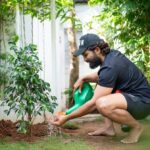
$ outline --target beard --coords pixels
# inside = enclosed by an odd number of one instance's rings
[[[87,61],[89,63],[89,67],[92,69],[94,69],[101,65],[102,65],[102,60],[101,62],[100,58],[95,55],[93,55],[95,56],[91,59]]]

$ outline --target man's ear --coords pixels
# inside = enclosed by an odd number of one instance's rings
[[[101,51],[99,47],[96,47],[95,50],[94,50],[97,55],[98,55],[102,52]]]

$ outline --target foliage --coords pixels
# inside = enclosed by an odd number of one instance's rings
[[[150,7],[150,1],[148,0],[117,0],[119,1],[113,0],[91,0],[88,2],[92,5],[97,5],[97,4],[101,5],[102,9],[99,16],[96,16],[95,19],[100,25],[101,30],[103,30],[104,33],[108,40],[113,44],[112,40],[113,41],[117,41],[120,44],[122,49],[124,48],[126,53],[133,62],[143,71],[150,81],[150,17],[149,13]]]
[[[22,14],[29,14],[33,17],[39,18],[41,20],[46,19],[50,17],[50,0],[31,0],[33,1],[27,0],[1,0],[0,11],[0,16],[1,20],[8,21],[9,18],[13,18],[15,17],[15,13],[17,6],[21,11],[22,12],[24,13]]]
[[[1,0],[0,3],[0,21],[11,21],[15,16],[16,1],[15,0],[9,1],[11,0]]]
[[[66,22],[70,22],[72,25],[74,29],[81,29],[82,27],[81,21],[79,19],[75,14],[75,7],[74,0],[56,0],[56,8],[57,12],[56,17],[59,18],[61,18],[59,19],[63,22],[62,23]]]
[[[9,69],[10,73],[10,80],[4,92],[5,94],[5,98],[2,104],[2,105],[7,104],[9,108],[5,111],[5,112],[8,116],[10,112],[13,111],[17,114],[17,117],[21,117],[21,120],[19,130],[23,132],[27,132],[27,127],[32,124],[32,119],[38,115],[41,115],[44,111],[48,110],[48,111],[53,113],[54,109],[56,106],[56,97],[51,95],[51,91],[50,84],[46,82],[40,78],[39,73],[42,69],[41,64],[37,55],[37,50],[36,45],[30,44],[27,46],[23,48],[18,48],[16,45],[17,38],[15,37],[10,44],[11,44],[11,48],[10,49],[15,53],[9,56],[9,61],[11,65]],[[27,116],[28,117],[26,122],[25,120]]]
[[[21,11],[21,13],[22,11],[24,15],[29,14],[33,17],[35,17],[42,21],[47,20],[45,19],[50,19],[51,17],[51,12],[50,5],[51,7],[50,0],[31,0],[33,1],[27,0],[21,0],[23,1],[18,0],[18,4]]]
[[[33,1],[27,0],[1,0],[0,11],[0,19],[6,21],[8,21],[13,20],[11,19],[15,17],[15,13],[17,6],[21,12],[26,15],[28,14],[39,19],[39,20],[43,21],[47,19],[51,19],[51,11],[50,6],[51,8],[50,0],[31,0]],[[74,17],[70,17],[70,13],[73,12],[74,12],[74,1],[72,0],[56,0],[56,17],[61,19],[63,23],[67,21],[71,21],[76,28],[81,28],[81,23],[79,19],[78,19],[75,14]]]

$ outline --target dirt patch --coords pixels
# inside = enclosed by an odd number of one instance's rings
[[[145,141],[143,140],[145,135],[148,137],[150,136],[146,135],[146,134],[150,133],[146,131],[149,131],[150,125],[144,125],[145,130],[139,143],[133,144],[124,144],[119,141],[124,138],[128,133],[126,131],[126,133],[121,130],[121,126],[118,124],[114,124],[116,133],[116,136],[112,137],[100,136],[90,136],[89,137],[88,132],[94,131],[98,129],[103,125],[102,122],[103,121],[93,121],[91,122],[86,122],[78,124],[78,127],[80,127],[76,130],[63,129],[64,132],[74,137],[75,136],[80,137],[86,141],[89,145],[93,147],[93,150],[127,150],[138,150],[145,149],[144,146],[145,144],[149,144],[148,143],[148,142],[146,143],[146,139]]]
[[[103,125],[102,121],[94,121],[90,122],[85,122],[78,124],[78,128],[79,127],[77,130],[63,129],[64,132],[72,136],[76,136],[81,137],[89,144],[95,148],[97,150],[101,150],[99,149],[106,150],[110,150],[108,149],[115,150],[121,150],[120,147],[120,143],[118,139],[116,138],[118,137],[114,137],[98,136],[89,136],[88,133],[94,131],[98,129]],[[116,131],[117,129],[117,134],[119,134],[119,137],[124,136],[125,133],[122,133],[119,125],[115,125]],[[113,145],[115,145],[115,149],[112,148]],[[117,146],[118,144],[119,146],[119,147]]]
[[[50,126],[46,123],[42,123],[38,124],[32,126],[32,137],[29,136],[25,134],[19,133],[17,131],[17,122],[15,123],[9,120],[1,120],[0,123],[0,138],[9,137],[11,141],[22,141],[33,142],[37,140],[41,139],[48,136],[49,135],[54,135],[63,133],[63,132],[72,136],[72,137],[76,136],[77,137],[82,137],[86,141],[91,144],[95,146],[97,145],[97,143],[104,145],[109,142],[109,143],[113,143],[112,137],[98,136],[89,136],[88,133],[97,129],[102,125],[101,121],[96,121],[80,123],[77,123],[78,129],[74,130],[70,129],[59,128]],[[51,127],[53,128],[50,128]]]
[[[50,126],[46,123],[40,123],[32,126],[32,137],[29,136],[25,134],[19,133],[17,131],[17,124],[18,122],[13,123],[12,121],[8,120],[1,120],[0,123],[0,138],[9,137],[11,137],[11,140],[14,141],[26,141],[30,142],[40,139],[49,135],[55,135],[59,133],[63,133],[63,132],[70,135],[74,137],[75,136],[81,137],[87,141],[91,144],[94,145],[98,143],[104,145],[109,143],[111,146],[111,143],[114,143],[115,137],[96,136],[89,136],[88,133],[97,129],[102,125],[102,121],[96,121],[80,123],[76,123],[76,124],[78,127],[78,129],[74,130],[71,129],[59,128],[51,126]],[[120,136],[124,135],[122,133],[118,135]],[[120,127],[117,127],[117,131],[119,128]],[[119,144],[119,141],[118,142]]]
[[[31,137],[27,135],[22,133],[18,133],[17,130],[17,124],[18,122],[13,123],[12,121],[8,120],[1,120],[0,123],[0,138],[9,137],[11,137],[12,141],[26,141],[31,142],[44,137],[45,136],[52,134],[50,132],[49,125],[46,123],[40,123],[32,126],[32,137]],[[53,132],[57,130],[55,129],[53,129]]]

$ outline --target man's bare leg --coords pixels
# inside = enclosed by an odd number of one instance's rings
[[[122,140],[121,141],[122,143],[126,143],[126,144],[130,143],[134,143],[138,142],[138,141],[143,130],[143,129],[142,125],[131,116],[127,111],[119,109],[117,110],[118,109],[114,110],[113,114],[109,116],[115,121],[119,123],[123,123],[128,125],[133,128],[130,130],[132,131],[130,131],[128,136]]]
[[[113,127],[113,122],[109,119],[105,117],[104,120],[104,122],[101,127],[97,130],[93,132],[88,133],[88,135],[93,136],[105,135],[106,136],[114,136],[115,134],[114,125]]]
[[[132,129],[127,137],[120,141],[123,143],[136,143],[138,141],[143,130],[143,129],[140,123],[132,117],[130,113],[126,110],[127,108],[127,103],[123,95],[121,94],[113,94],[104,97],[97,100],[96,104],[97,108],[101,114],[102,113],[105,116],[112,120],[121,124],[125,124],[130,126]]]

